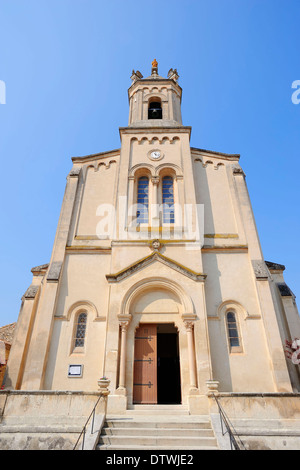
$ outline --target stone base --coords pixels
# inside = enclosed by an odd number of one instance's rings
[[[208,397],[205,395],[201,395],[197,394],[199,395],[189,395],[188,398],[188,405],[190,414],[195,415],[208,415],[209,413],[209,404]]]
[[[118,389],[115,393],[114,395],[110,395],[108,396],[107,409],[107,414],[109,415],[113,415],[125,414],[127,409],[127,398],[126,393],[122,393],[120,389]]]

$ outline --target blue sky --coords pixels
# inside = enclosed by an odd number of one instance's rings
[[[299,80],[300,0],[153,0],[149,1],[99,0],[0,0],[0,79],[6,85],[6,104],[0,104],[1,206],[1,297],[0,326],[17,320],[22,296],[31,282],[31,267],[49,262],[68,172],[72,167],[71,157],[100,152],[120,147],[118,127],[128,125],[128,99],[127,95],[132,69],[138,69],[146,76],[150,75],[152,59],[158,59],[160,75],[165,76],[171,67],[178,69],[183,94],[182,111],[184,124],[192,126],[191,146],[224,152],[241,154],[240,162],[245,172],[265,259],[286,265],[285,278],[294,293],[300,297],[299,278],[299,156],[300,106],[292,103],[292,81]]]

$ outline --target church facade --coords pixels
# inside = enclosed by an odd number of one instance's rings
[[[300,337],[300,322],[294,296],[283,279],[284,266],[264,260],[239,155],[190,147],[191,127],[182,124],[181,111],[182,90],[178,83],[178,72],[171,68],[167,78],[160,77],[155,60],[149,78],[133,71],[129,91],[129,124],[119,129],[122,148],[93,155],[72,158],[73,166],[68,177],[50,263],[32,268],[33,280],[24,295],[6,373],[5,388],[24,391],[41,390],[96,391],[99,378],[105,376],[110,380],[108,403],[108,412],[123,413],[129,406],[141,404],[185,404],[191,414],[207,413],[207,390],[240,393],[297,393],[300,389],[299,367],[285,357],[285,341]]]

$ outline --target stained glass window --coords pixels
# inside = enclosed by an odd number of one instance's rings
[[[75,347],[83,347],[84,345],[85,335],[86,331],[87,315],[86,313],[80,313],[78,317],[77,324],[75,342]]]
[[[138,181],[137,198],[137,223],[141,224],[142,223],[148,223],[148,218],[149,196],[149,181],[147,177],[140,177]]]
[[[162,191],[163,213],[163,222],[166,223],[174,223],[175,221],[174,206],[174,194],[173,179],[171,176],[167,176],[163,178],[162,187]]]

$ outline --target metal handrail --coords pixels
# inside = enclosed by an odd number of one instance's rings
[[[227,416],[218,399],[216,395],[212,394],[217,404],[219,412],[222,432],[223,437],[226,433],[228,433],[230,441],[231,450],[246,450],[246,449],[242,441],[238,435],[234,427]],[[224,426],[225,424],[226,431],[224,431]]]
[[[92,417],[92,427],[91,432],[92,434],[94,429],[94,425],[95,411],[97,406],[100,400],[104,395],[101,394],[98,398],[97,402],[96,403],[93,408],[93,409],[84,425],[82,430],[74,446],[73,450],[75,450],[82,435],[83,435],[82,445],[81,450],[84,450],[84,445],[85,439],[86,429],[91,417]]]

